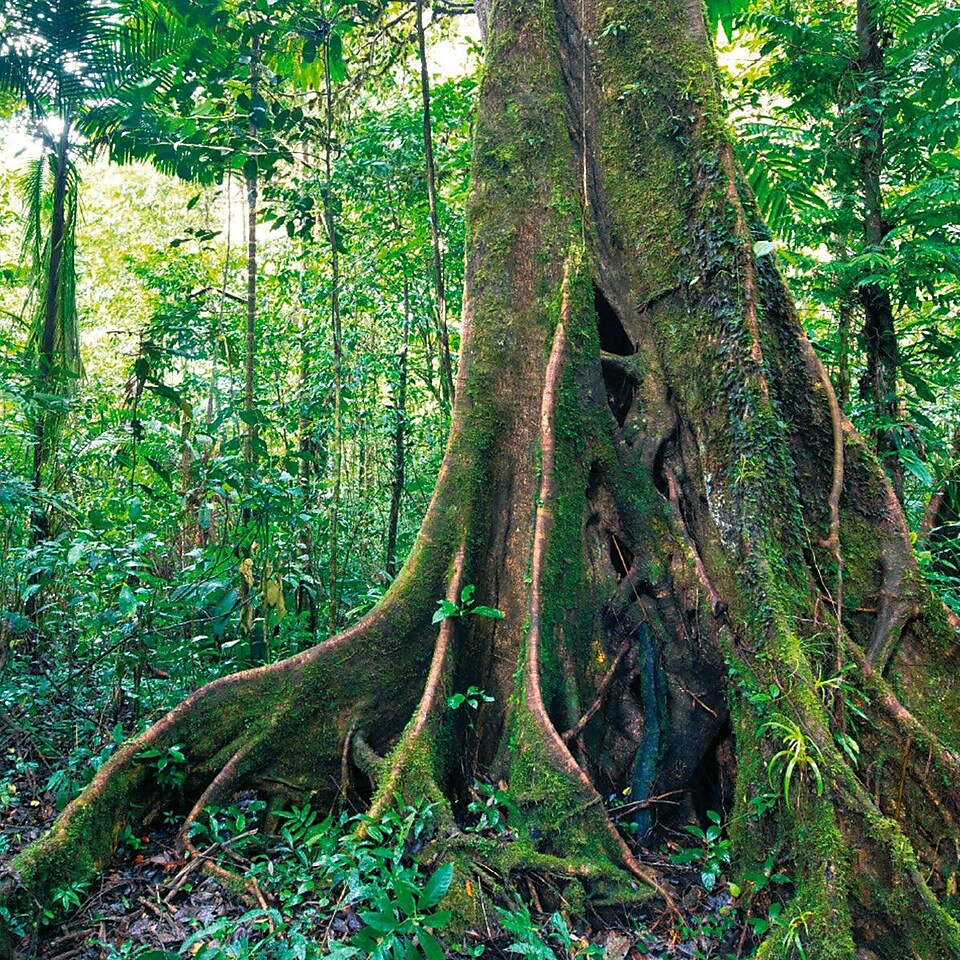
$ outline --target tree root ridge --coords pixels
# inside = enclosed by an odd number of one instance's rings
[[[553,420],[563,363],[567,347],[566,330],[570,322],[570,265],[568,260],[562,295],[561,313],[546,366],[540,423],[541,481],[535,521],[530,599],[530,622],[523,679],[524,701],[550,765],[569,777],[573,784],[578,784],[583,803],[576,815],[596,811],[616,857],[636,877],[654,889],[663,898],[670,912],[679,913],[671,892],[657,873],[638,861],[603,808],[601,797],[557,730],[545,707],[541,682],[541,641],[544,573],[556,493],[555,468],[556,442]]]
[[[883,673],[907,624],[919,611],[919,600],[916,589],[907,579],[912,573],[914,579],[917,574],[913,564],[909,563],[902,547],[887,543],[881,553],[883,576],[879,596],[879,609],[874,628],[867,650],[867,660],[879,674]]]
[[[202,869],[210,875],[216,877],[230,889],[240,889],[252,905],[259,905],[266,910],[266,904],[256,882],[241,876],[202,856],[193,842],[191,835],[192,829],[200,823],[200,817],[214,805],[233,796],[257,769],[261,759],[260,755],[273,730],[269,728],[264,734],[241,747],[216,775],[195,803],[185,818],[178,835],[180,843],[189,856],[197,860],[203,860]]]
[[[369,820],[376,820],[395,802],[398,795],[410,790],[410,785],[403,785],[403,778],[407,775],[411,759],[418,750],[425,756],[429,754],[428,736],[436,733],[439,716],[445,704],[443,694],[449,683],[451,651],[456,621],[453,617],[442,620],[425,687],[415,714],[405,730],[400,742],[384,765],[384,770],[374,799],[368,812]],[[457,605],[464,585],[465,559],[465,544],[461,543],[454,562],[446,600]],[[419,800],[424,797],[441,796],[432,770],[420,770],[413,791],[419,795],[407,799]]]
[[[948,785],[943,794],[953,808],[953,828],[960,828],[960,753],[945,744],[918,719],[895,695],[888,684],[869,662],[858,647],[851,643],[848,647],[848,654],[859,670],[865,690],[869,693],[869,708],[891,723],[900,735],[916,745],[918,757],[927,757],[924,771],[916,770],[919,782],[929,782],[931,772],[929,767],[934,760],[938,769]]]

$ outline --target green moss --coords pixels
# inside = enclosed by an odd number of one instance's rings
[[[68,815],[62,816],[46,834],[12,859],[10,868],[20,882],[0,898],[0,903],[14,914],[34,914],[38,904],[50,903],[54,892],[88,881],[103,865],[114,851],[120,831],[125,822],[137,788],[145,778],[143,767],[135,767],[111,777],[104,792],[97,794],[87,793],[72,805]]]

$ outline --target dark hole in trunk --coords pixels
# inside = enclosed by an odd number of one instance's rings
[[[598,286],[594,283],[594,304],[596,313],[600,345],[601,349],[606,352],[623,356],[633,355],[636,351],[636,347],[627,334],[618,315]]]
[[[356,810],[362,811],[368,808],[372,802],[375,791],[375,785],[368,773],[360,769],[351,759],[350,764],[350,775],[351,783],[355,796],[347,796],[347,802],[354,804]]]
[[[632,406],[636,388],[636,381],[631,375],[612,364],[605,361],[601,364],[605,387],[607,402],[619,426],[623,427]]]
[[[612,565],[619,580],[622,580],[628,573],[633,561],[633,554],[625,544],[616,535],[611,533],[610,536],[610,556]]]
[[[662,439],[657,448],[652,467],[652,479],[657,489],[665,498],[669,497],[669,486],[666,474],[668,457],[672,465],[677,462],[680,445],[679,428],[675,427],[671,432]],[[683,499],[681,494],[680,499],[680,509],[685,521],[689,521]],[[668,400],[672,403],[672,398],[668,396]]]
[[[691,800],[697,815],[704,826],[708,823],[707,811],[716,811],[726,820],[734,800],[735,772],[734,743],[732,729],[728,720],[726,721],[706,750],[691,780]]]

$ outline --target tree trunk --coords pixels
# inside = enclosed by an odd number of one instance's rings
[[[442,393],[445,402],[452,402],[455,394],[446,312],[446,299],[436,186],[436,180],[430,107],[430,93],[423,14],[423,0],[416,0],[416,26],[420,64],[421,94],[423,110],[423,135],[428,201],[430,214],[434,280],[440,352]]]
[[[325,223],[330,248],[331,266],[330,312],[333,346],[333,393],[334,417],[332,466],[333,480],[329,511],[328,626],[331,632],[335,632],[339,624],[339,592],[338,588],[339,570],[339,522],[343,451],[343,428],[342,387],[343,381],[342,336],[339,295],[340,291],[339,258],[333,190],[333,108],[330,46],[328,38],[325,48]]]
[[[405,484],[405,466],[407,415],[406,403],[411,310],[409,277],[404,271],[403,282],[403,302],[404,306],[403,339],[399,357],[399,367],[394,406],[394,427],[391,488],[391,495],[386,543],[385,571],[391,580],[396,573],[397,561],[397,541],[401,503]]]
[[[866,369],[861,385],[861,395],[871,409],[874,444],[899,500],[903,499],[903,469],[898,458],[897,425],[900,415],[896,381],[898,348],[892,303],[888,290],[874,282],[860,287],[860,297],[864,314],[863,336],[866,355]],[[879,251],[888,232],[883,215],[881,180],[884,159],[883,52],[881,28],[873,0],[857,0],[857,32],[862,110],[859,155],[860,172],[863,195],[863,241],[867,250]]]
[[[259,93],[260,55],[258,25],[251,22],[250,72],[249,76],[250,104],[248,134],[249,155],[244,166],[247,206],[247,275],[244,364],[243,417],[243,459],[245,472],[241,516],[245,526],[255,516],[251,506],[251,495],[258,456],[258,430],[255,415],[256,336],[257,318],[257,230],[259,181],[256,112]],[[242,544],[242,557],[239,567],[238,597],[240,633],[249,642],[249,663],[263,663],[265,650],[262,640],[257,637],[254,628],[254,609],[253,536],[245,532]]]
[[[764,957],[793,955],[795,934],[810,958],[960,957],[960,927],[941,902],[958,867],[960,668],[945,612],[919,581],[901,509],[884,474],[844,417],[769,257],[755,258],[752,245],[764,238],[726,138],[702,5],[694,0],[623,1],[616,9],[626,31],[604,31],[607,16],[593,0],[495,4],[476,129],[462,348],[452,429],[435,493],[413,552],[382,602],[358,625],[290,660],[223,679],[202,689],[108,762],[47,835],[13,861],[23,894],[8,888],[7,900],[27,904],[102,864],[122,822],[165,802],[141,750],[180,744],[189,762],[187,822],[242,787],[296,796],[329,795],[331,782],[380,813],[397,796],[435,799],[448,827],[464,816],[474,775],[507,782],[515,840],[487,850],[505,874],[531,865],[611,897],[633,876],[670,902],[670,891],[617,830],[601,798],[626,793],[643,812],[636,825],[645,840],[708,809],[724,811],[739,870],[757,869],[773,850],[777,868],[790,876],[782,919],[765,934]],[[458,616],[430,625],[438,598],[458,603],[467,584],[506,619]],[[447,849],[458,867],[454,907],[470,915],[473,854],[452,838]],[[471,725],[446,699],[470,684],[490,694]],[[363,774],[368,747],[387,759],[374,784]],[[679,808],[653,799],[676,790]],[[851,714],[839,690],[867,720]]]
[[[247,226],[247,280],[244,373],[244,389],[243,408],[246,415],[244,430],[243,457],[248,472],[247,485],[248,489],[253,468],[257,461],[257,442],[258,432],[254,415],[256,347],[257,297],[257,230],[258,208],[258,164],[256,158],[257,125],[255,119],[256,103],[259,97],[259,35],[254,32],[251,43],[250,64],[250,99],[249,142],[251,153],[245,168],[248,219]],[[244,514],[249,515],[248,506]]]
[[[299,282],[295,306],[300,337],[300,368],[298,380],[298,397],[300,408],[298,419],[298,480],[304,511],[310,510],[311,501],[311,485],[315,456],[313,434],[315,421],[311,415],[310,383],[311,373],[311,328],[308,312],[304,307],[304,294],[305,260],[307,243],[299,250],[298,267]],[[300,550],[299,565],[301,577],[297,590],[297,613],[307,613],[306,626],[313,633],[317,628],[315,584],[314,579],[314,542],[310,523],[304,522],[300,526],[298,541]]]
[[[63,370],[57,371],[57,340],[67,335],[63,329],[65,249],[67,238],[67,203],[69,172],[68,148],[71,126],[69,118],[64,118],[55,158],[49,249],[49,259],[46,265],[42,320],[39,343],[37,385],[39,393],[47,395],[52,392],[49,385],[54,376],[63,376]],[[34,426],[32,485],[35,494],[39,495],[44,489],[44,470],[52,454],[54,438],[50,434],[50,425],[56,421],[58,415],[46,412],[42,407],[37,411]],[[45,538],[48,532],[47,513],[38,500],[35,504],[31,521],[31,543],[36,543]],[[65,354],[66,344],[61,344],[61,353]]]

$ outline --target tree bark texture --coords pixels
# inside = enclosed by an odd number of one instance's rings
[[[626,897],[631,880],[676,909],[668,885],[621,834],[601,799],[613,793],[633,801],[640,842],[656,843],[659,827],[719,809],[729,822],[737,869],[757,868],[772,850],[791,882],[783,917],[758,948],[762,957],[792,957],[797,931],[810,958],[960,957],[960,927],[943,903],[958,868],[960,657],[945,611],[919,580],[902,511],[885,474],[847,421],[770,258],[753,256],[753,244],[765,238],[725,134],[708,33],[699,2],[625,0],[614,7],[591,0],[515,0],[493,5],[476,129],[462,346],[452,429],[433,499],[413,551],[384,600],[360,623],[295,658],[217,681],[202,689],[108,762],[47,835],[16,859],[6,901],[24,903],[95,869],[111,851],[121,823],[168,803],[140,751],[179,743],[190,762],[184,796],[187,822],[243,786],[298,798],[344,793],[380,812],[398,796],[436,799],[452,834],[444,850],[457,864],[453,907],[469,915],[476,859],[497,856],[505,873],[534,864],[593,891]],[[482,853],[454,834],[476,775],[507,782],[516,841]],[[467,583],[505,620],[465,616],[429,623],[439,598],[458,602]],[[471,723],[445,701],[470,684],[491,695]],[[670,793],[679,807],[653,799]]]

